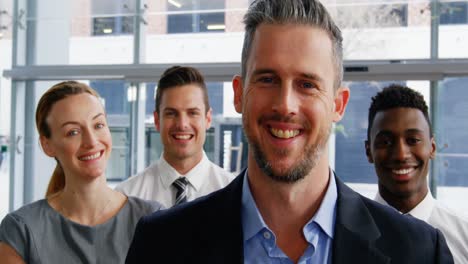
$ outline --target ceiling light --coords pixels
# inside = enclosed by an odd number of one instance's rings
[[[179,8],[183,5],[181,4],[175,0],[168,0],[168,4],[169,3],[174,6],[178,8]]]
[[[211,24],[207,26],[207,29],[210,30],[223,30],[225,29],[225,25],[223,24]]]

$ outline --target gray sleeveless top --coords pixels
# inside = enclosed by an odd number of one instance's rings
[[[104,223],[93,227],[81,225],[65,218],[51,207],[45,199],[27,205],[7,215],[2,221],[0,228],[0,240],[15,249],[25,262],[30,264],[61,263],[69,264],[78,263],[124,263],[126,255],[132,239],[137,222],[143,216],[160,209],[161,205],[156,202],[152,202],[133,197],[128,197],[128,201],[115,216]]]

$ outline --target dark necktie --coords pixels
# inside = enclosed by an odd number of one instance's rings
[[[181,177],[179,178],[173,182],[173,185],[176,189],[176,198],[175,205],[177,205],[183,203],[187,201],[187,186],[188,182],[186,178],[185,177]]]

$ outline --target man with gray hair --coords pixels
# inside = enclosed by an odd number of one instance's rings
[[[217,192],[181,206],[153,214],[140,220],[127,257],[127,263],[146,263],[157,261],[164,263],[403,263],[454,263],[442,234],[423,222],[403,216],[393,210],[361,196],[342,183],[329,167],[327,143],[332,125],[343,117],[350,93],[348,88],[342,86],[342,34],[322,4],[315,0],[258,0],[253,2],[244,18],[246,28],[242,58],[242,75],[233,77],[234,106],[242,116],[243,126],[249,143],[248,166],[231,184]]]

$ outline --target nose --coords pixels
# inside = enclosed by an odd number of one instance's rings
[[[291,82],[283,82],[278,88],[277,93],[273,95],[273,105],[272,107],[274,111],[284,116],[295,115],[298,113],[299,105],[299,101],[297,97],[298,96]]]
[[[398,140],[394,145],[394,146],[392,149],[393,158],[396,160],[400,161],[404,161],[408,159],[411,155],[410,149],[404,140]]]
[[[84,130],[82,136],[82,143],[83,147],[88,148],[92,148],[96,145],[98,141],[97,136],[92,130]]]
[[[178,128],[183,130],[187,128],[189,123],[189,118],[187,114],[185,113],[181,113],[183,114],[178,115],[178,117],[176,121],[177,123]]]

